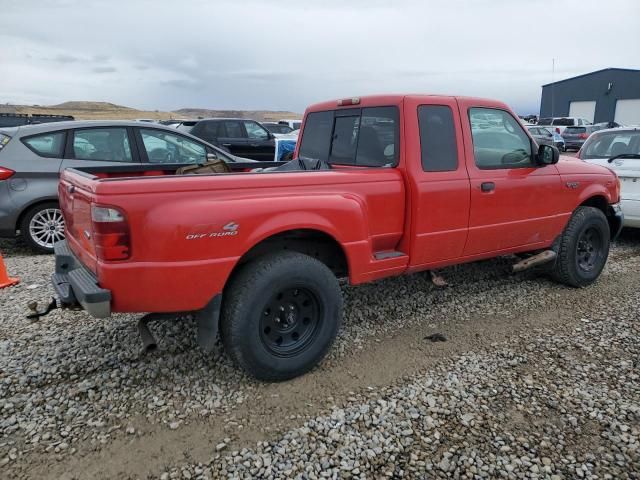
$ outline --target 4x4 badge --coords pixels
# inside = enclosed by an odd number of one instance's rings
[[[236,232],[239,227],[239,225],[238,224],[234,222],[230,222],[222,227],[223,229],[223,230],[231,232]]]

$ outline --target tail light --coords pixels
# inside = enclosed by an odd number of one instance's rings
[[[587,139],[589,135],[586,133],[581,133],[579,136],[580,139]]]
[[[0,180],[6,180],[8,179],[16,173],[12,170],[4,167],[0,167]]]
[[[131,254],[129,227],[125,216],[123,212],[116,208],[103,206],[92,204],[91,211],[95,249],[97,257],[102,260],[110,261],[115,260],[125,260],[129,258]]]

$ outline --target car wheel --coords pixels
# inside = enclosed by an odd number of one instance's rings
[[[335,338],[341,321],[342,311],[342,296],[337,279],[331,270],[315,258],[296,252],[282,252],[266,256],[245,265],[231,281],[223,296],[221,334],[224,347],[234,362],[255,378],[266,381],[283,381],[303,374],[310,370],[324,358]]]
[[[29,209],[23,216],[20,226],[21,235],[26,243],[34,250],[45,253],[52,253],[54,244],[59,241],[64,239],[65,228],[64,219],[58,204],[55,202],[47,202],[35,206]]]
[[[601,210],[593,207],[579,207],[574,213],[559,240],[557,251],[558,255],[551,275],[559,282],[575,287],[582,287],[593,283],[600,275],[606,263],[609,254],[610,238],[609,225],[605,216]]]

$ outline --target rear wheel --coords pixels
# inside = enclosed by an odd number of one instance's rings
[[[604,268],[608,257],[610,242],[610,231],[606,217],[601,210],[593,207],[579,207],[574,213],[560,239],[558,247],[558,256],[551,275],[557,280],[570,286],[579,287],[585,286],[595,282]]]
[[[342,309],[342,297],[337,279],[330,269],[316,259],[297,252],[283,252],[270,255],[247,264],[240,270],[224,293],[221,332],[224,347],[236,364],[258,379],[268,381],[283,381],[303,374],[311,369],[323,359],[335,339],[341,321]]]
[[[35,206],[29,209],[23,216],[20,226],[21,235],[26,243],[33,249],[45,253],[52,253],[54,244],[64,238],[65,229],[64,218],[57,202],[46,202]]]

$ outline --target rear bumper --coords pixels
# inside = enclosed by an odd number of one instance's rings
[[[580,149],[583,145],[585,141],[584,140],[578,141],[565,140],[565,148],[570,149]]]
[[[111,291],[100,287],[95,276],[80,263],[68,246],[66,240],[54,244],[55,262],[55,272],[52,276],[52,283],[61,304],[66,306],[81,305],[88,313],[97,318],[103,318],[111,316]]]

